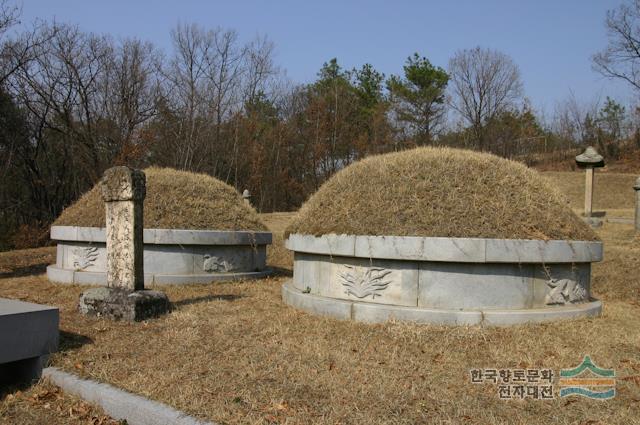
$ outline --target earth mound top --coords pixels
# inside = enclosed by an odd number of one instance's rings
[[[166,168],[151,167],[144,170],[146,177],[146,196],[144,202],[144,228],[237,231],[267,231],[266,227],[260,220],[256,211],[242,199],[241,195],[232,187],[211,176]],[[60,216],[53,224],[53,226],[105,227],[105,210],[99,186],[95,185],[90,191],[85,194],[76,202],[64,210]]]
[[[599,240],[594,232],[572,211],[563,195],[535,171],[522,164],[489,154],[457,149],[424,147],[400,152],[372,156],[348,166],[334,175],[304,204],[296,218],[287,229],[286,234],[298,233],[314,235],[331,234],[477,238],[557,240]]]

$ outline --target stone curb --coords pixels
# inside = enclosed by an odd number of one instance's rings
[[[318,237],[311,235],[291,234],[285,243],[289,250],[313,254],[367,258],[428,261],[441,262],[494,263],[576,263],[601,261],[603,257],[603,242],[588,241],[493,239],[471,238],[374,236],[337,235],[333,234]]]
[[[53,367],[48,367],[43,370],[42,376],[69,393],[79,397],[90,403],[98,405],[110,416],[117,420],[126,420],[129,425],[214,425],[214,423],[199,420],[164,404],[118,389],[110,385],[90,380],[82,379]]]
[[[412,307],[351,301],[337,299],[304,293],[296,289],[290,280],[282,285],[282,298],[285,304],[309,313],[332,317],[342,320],[352,320],[371,323],[382,323],[393,319],[397,320],[438,325],[469,325],[492,326],[509,326],[518,324],[552,322],[561,319],[567,319],[598,316],[602,309],[602,303],[597,300],[574,305],[551,308],[500,310],[496,309],[472,310],[452,310]]]
[[[143,240],[145,244],[172,245],[264,245],[272,243],[272,232],[225,231],[170,229],[144,229]],[[70,226],[52,226],[50,232],[51,239],[65,241],[94,242],[106,242],[105,228]]]
[[[218,282],[224,282],[246,280],[260,279],[268,276],[272,274],[273,270],[269,268],[256,272],[238,272],[183,275],[159,274],[145,274],[144,279],[145,286],[154,285],[175,285],[198,284],[208,284]],[[73,284],[93,286],[105,286],[107,282],[106,272],[92,272],[71,270],[60,268],[55,265],[49,265],[47,268],[47,277],[51,282],[66,284]]]

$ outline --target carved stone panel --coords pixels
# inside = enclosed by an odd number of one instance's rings
[[[548,291],[545,298],[545,304],[550,305],[560,305],[580,303],[588,300],[588,292],[578,279],[554,279],[552,278],[547,281]]]
[[[352,295],[357,298],[366,298],[370,296],[373,300],[377,296],[381,295],[391,282],[388,277],[391,271],[378,267],[366,267],[362,268],[349,265],[344,265],[344,272],[340,273],[339,277],[347,295]]]
[[[87,269],[89,267],[94,265],[99,255],[98,251],[98,247],[92,246],[86,247],[80,247],[73,249],[74,258],[73,262],[73,266],[75,270],[79,271]]]
[[[306,284],[312,289],[317,286],[318,295],[334,298],[347,300],[408,306],[416,306],[418,291],[418,268],[417,264],[393,260],[373,260],[344,257],[333,257],[323,256],[318,259],[317,275],[318,285]]]
[[[223,258],[218,256],[214,256],[207,254],[204,255],[203,269],[205,272],[214,273],[225,273],[234,271],[235,269],[234,265],[230,262]]]

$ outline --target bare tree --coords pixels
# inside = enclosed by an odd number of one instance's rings
[[[111,157],[117,157],[116,162],[125,163],[140,156],[144,152],[140,149],[144,144],[140,137],[140,133],[144,125],[156,115],[160,80],[157,71],[157,64],[160,60],[160,55],[152,44],[135,39],[126,39],[113,48],[113,54],[109,55],[103,74],[98,82],[100,94],[98,107],[104,116],[103,120],[109,128],[104,128],[111,150]]]
[[[498,51],[477,47],[473,49],[458,51],[449,62],[450,87],[452,92],[452,100],[451,105],[470,126],[474,136],[476,146],[481,150],[487,148],[484,131],[484,126],[500,113],[514,106],[522,98],[523,88],[518,67],[508,55]]]
[[[594,69],[606,77],[622,79],[637,89],[640,89],[640,0],[632,0],[616,9],[607,11],[605,23],[608,35],[608,45],[605,50],[596,54],[592,57]]]
[[[243,87],[243,98],[245,102],[254,100],[260,93],[265,94],[272,94],[271,92],[275,90],[273,86],[277,83],[273,79],[279,74],[280,70],[274,63],[273,57],[274,47],[273,43],[264,36],[259,36],[246,45],[244,54],[245,58],[245,67]]]

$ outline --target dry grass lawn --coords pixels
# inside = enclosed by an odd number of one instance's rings
[[[286,233],[331,234],[495,238],[521,239],[557,239],[592,240],[597,237],[568,207],[566,199],[550,182],[522,164],[489,154],[448,148],[430,148],[424,147],[393,153],[370,156],[343,169],[330,178],[302,207]]]
[[[76,302],[83,287],[50,284],[43,275],[5,276],[0,282],[0,296],[58,305],[61,309],[62,345],[52,364],[83,376],[103,381],[169,404],[194,415],[223,423],[368,423],[441,423],[496,424],[500,423],[619,424],[637,423],[640,416],[640,259],[640,242],[634,241],[631,226],[607,223],[599,232],[606,245],[606,260],[593,268],[595,295],[605,301],[604,313],[600,318],[507,328],[447,327],[404,324],[368,325],[311,316],[285,306],[280,300],[280,286],[287,277],[276,277],[259,281],[163,288],[174,303],[175,311],[163,318],[133,325],[83,317],[76,312]],[[586,353],[601,367],[616,369],[618,394],[612,401],[600,402],[575,397],[544,401],[499,401],[495,386],[469,384],[469,368],[568,368],[576,366]]]
[[[0,424],[5,425],[107,425],[113,425],[124,424],[120,421],[116,421],[105,415],[101,409],[89,404],[74,396],[65,393],[57,387],[43,380],[36,385],[24,390],[13,390],[8,393],[0,393]]]
[[[268,264],[275,269],[285,273],[287,269],[291,269],[293,261],[293,253],[285,248],[284,243],[285,238],[284,234],[287,227],[297,214],[296,212],[278,212],[276,213],[270,213],[260,214],[261,221],[273,232],[273,244],[267,247]]]
[[[593,205],[594,211],[606,211],[608,217],[633,217],[633,213],[635,194],[632,188],[636,179],[640,174],[627,174],[603,172],[596,169],[594,181],[594,194]],[[579,172],[543,172],[542,175],[556,186],[568,199],[572,208],[581,214],[584,210],[585,171]]]

